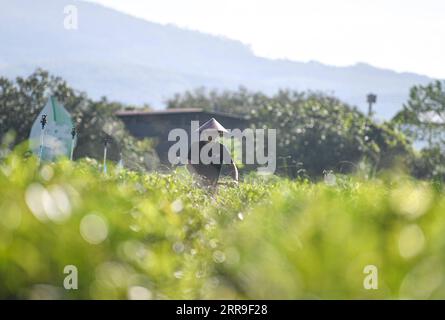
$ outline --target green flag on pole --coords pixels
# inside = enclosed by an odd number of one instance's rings
[[[73,128],[73,123],[70,115],[63,105],[60,104],[55,97],[50,97],[47,103],[36,119],[31,129],[30,136],[30,147],[33,153],[41,157],[41,160],[52,161],[59,157],[63,156],[70,157],[71,149],[75,147],[77,140],[77,135],[73,138],[72,134]],[[46,123],[43,127],[41,121],[43,115],[46,115]]]

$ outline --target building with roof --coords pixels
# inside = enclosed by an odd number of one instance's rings
[[[169,165],[168,158],[168,151],[171,145],[175,143],[174,141],[168,141],[168,135],[171,130],[177,128],[181,128],[187,131],[190,136],[191,121],[199,121],[200,126],[213,117],[227,129],[239,129],[243,130],[250,125],[249,118],[237,115],[233,115],[212,111],[207,111],[197,108],[189,108],[187,109],[171,109],[152,111],[139,111],[135,110],[129,111],[121,111],[116,114],[124,123],[128,131],[134,136],[139,139],[150,138],[155,140],[156,150],[162,164]]]

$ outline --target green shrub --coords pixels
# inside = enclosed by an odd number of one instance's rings
[[[85,159],[74,163],[64,160],[39,166],[35,158],[25,158],[18,150],[7,155],[0,163],[0,298],[124,299],[131,298],[149,298],[153,299],[250,298],[290,299],[299,298],[444,298],[445,235],[445,199],[442,187],[400,176],[367,181],[356,177],[332,177],[316,184],[304,180],[295,181],[274,177],[249,177],[237,187],[221,187],[215,196],[195,187],[188,173],[181,169],[166,175],[157,173],[144,174],[120,169],[110,164],[109,171],[105,176],[96,160]],[[378,290],[365,290],[363,285],[365,265],[375,265],[378,269]],[[64,267],[72,264],[78,268],[78,290],[64,290],[63,283],[65,278]]]

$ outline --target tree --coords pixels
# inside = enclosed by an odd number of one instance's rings
[[[39,69],[26,78],[18,77],[13,81],[0,77],[0,140],[8,131],[14,131],[15,135],[14,145],[24,142],[28,139],[30,129],[38,114],[46,103],[50,95],[54,95],[66,108],[71,114],[76,124],[78,135],[78,143],[75,153],[75,158],[88,157],[101,159],[103,154],[102,138],[107,135],[111,136],[113,140],[109,153],[109,160],[119,160],[122,153],[126,163],[135,168],[153,168],[156,164],[156,160],[151,143],[147,141],[138,141],[127,132],[123,123],[115,116],[115,112],[124,108],[122,104],[109,102],[106,98],[96,101],[91,100],[83,93],[79,93],[69,87],[67,83],[59,77],[52,76],[46,71]]]
[[[403,110],[398,113],[393,119],[393,123],[404,132],[418,146],[422,149],[416,158],[412,163],[412,170],[414,175],[420,178],[436,178],[445,179],[445,110],[445,82],[435,81],[425,86],[414,86],[410,91],[410,97],[407,103],[403,106]]]
[[[298,93],[287,91],[281,91],[275,98],[275,100],[264,105],[253,112],[252,119],[257,127],[277,128],[277,152],[281,157],[281,165],[290,175],[295,176],[301,168],[313,176],[318,176],[327,170],[332,170],[346,173],[356,169],[359,162],[365,160],[376,169],[391,167],[399,156],[410,154],[410,147],[402,134],[398,132],[389,124],[378,125],[357,110],[335,98],[318,93]]]
[[[214,111],[232,114],[249,114],[257,106],[263,103],[269,99],[267,96],[260,92],[253,92],[248,90],[244,87],[239,87],[237,91],[233,91],[227,90],[220,92],[217,90],[207,90],[204,86],[191,91],[187,91],[181,94],[175,94],[173,98],[167,100],[167,108],[171,109],[198,108],[208,111]]]
[[[410,154],[411,149],[405,136],[391,123],[377,124],[356,109],[331,96],[315,92],[303,92],[288,90],[280,90],[275,95],[269,96],[259,92],[249,91],[242,87],[235,91],[227,91],[219,92],[215,90],[208,91],[204,88],[200,88],[194,91],[176,95],[168,103],[169,108],[186,108],[195,107],[232,114],[238,114],[249,116],[254,127],[277,129],[277,164],[280,172],[294,177],[303,170],[313,176],[321,176],[325,170],[334,170],[344,172],[349,172],[355,169],[360,161],[366,160],[376,169],[391,167],[398,156]]]

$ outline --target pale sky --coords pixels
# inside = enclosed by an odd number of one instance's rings
[[[317,61],[331,65],[343,66],[363,62],[379,67],[400,71],[408,71],[445,79],[445,0],[155,0],[90,0],[151,21],[174,25],[239,40],[249,45],[257,55],[270,58],[285,58],[298,61]]]

